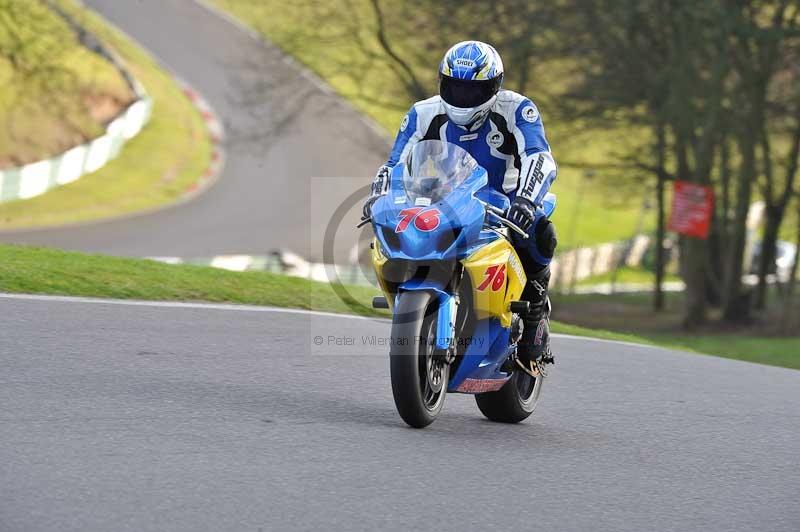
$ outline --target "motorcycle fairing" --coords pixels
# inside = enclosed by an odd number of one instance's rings
[[[484,169],[479,167],[457,188],[440,200],[426,205],[411,201],[403,187],[402,177],[405,165],[399,164],[393,170],[390,190],[388,194],[378,199],[373,206],[372,213],[373,223],[376,228],[375,235],[382,247],[382,251],[388,259],[427,260],[446,260],[459,258],[467,253],[468,243],[475,241],[482,229],[485,214],[483,206],[473,195],[487,183],[487,175]],[[436,211],[439,224],[421,231],[416,224],[417,216]],[[411,209],[419,209],[419,215],[403,214]]]
[[[500,327],[510,327],[512,315],[510,308],[511,301],[519,300],[526,282],[526,278],[519,256],[508,241],[502,238],[498,238],[479,248],[461,262],[471,281],[472,291],[472,306],[478,320],[493,317],[499,318]],[[495,283],[500,277],[504,281]]]
[[[468,342],[466,350],[455,374],[451,376],[448,386],[448,391],[453,392],[475,393],[498,390],[511,376],[500,369],[504,361],[508,358],[511,348],[509,344],[509,329],[501,327],[497,318],[488,318],[477,322],[469,338],[460,338],[459,341]]]

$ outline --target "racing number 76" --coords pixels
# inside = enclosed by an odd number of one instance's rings
[[[483,291],[491,285],[492,291],[498,291],[504,286],[506,277],[505,270],[506,272],[506,264],[496,265],[488,267],[484,274],[485,278],[477,288],[478,291]]]
[[[413,220],[415,228],[426,233],[433,230],[439,226],[441,212],[435,208],[415,207],[401,210],[398,214],[400,219],[395,229],[395,233],[402,233],[408,228]]]

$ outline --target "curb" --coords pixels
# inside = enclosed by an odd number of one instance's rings
[[[184,94],[198,111],[204,121],[211,145],[211,155],[209,165],[201,176],[187,187],[183,195],[177,201],[182,202],[195,197],[209,188],[219,179],[225,164],[225,151],[222,145],[225,138],[225,127],[213,108],[203,95],[187,82],[173,73],[173,77],[181,87]]]

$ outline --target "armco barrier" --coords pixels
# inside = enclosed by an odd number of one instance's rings
[[[76,34],[82,45],[105,58],[118,69],[137,99],[119,115],[109,123],[104,134],[85,144],[74,147],[53,158],[32,163],[19,167],[0,171],[0,203],[20,199],[28,199],[39,195],[55,187],[70,183],[84,175],[98,170],[117,156],[125,143],[140,132],[149,119],[152,109],[152,101],[140,83],[131,75],[117,56],[69,15],[52,2],[48,2],[53,11],[63,18]]]

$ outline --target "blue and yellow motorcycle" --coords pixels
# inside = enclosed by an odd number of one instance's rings
[[[372,261],[383,296],[374,299],[373,307],[391,309],[393,316],[390,355],[391,382],[396,408],[405,422],[414,427],[426,427],[440,414],[447,392],[475,394],[478,409],[490,420],[514,423],[524,420],[535,411],[546,373],[541,366],[534,376],[515,368],[516,347],[522,332],[521,316],[529,310],[528,302],[518,301],[527,280],[521,262],[510,241],[511,230],[526,238],[525,232],[505,218],[510,203],[505,196],[486,187],[488,174],[464,149],[454,144],[437,140],[426,140],[415,144],[406,162],[393,168],[390,191],[373,204],[371,220],[375,236],[372,245]],[[543,204],[546,215],[553,214],[556,197],[550,193]]]

